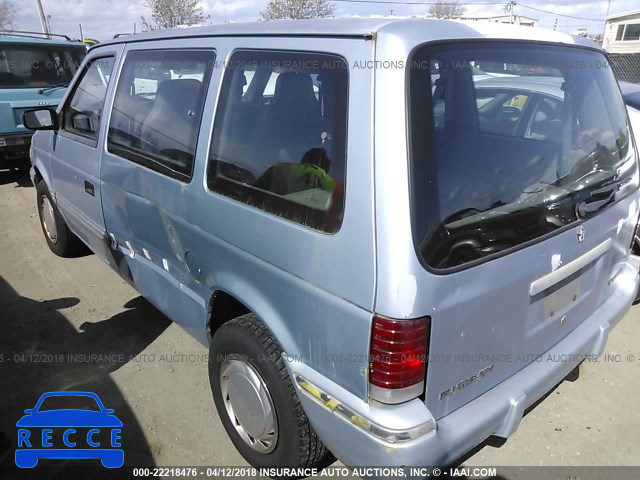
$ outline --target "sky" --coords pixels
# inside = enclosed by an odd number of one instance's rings
[[[46,14],[50,17],[51,32],[63,34],[76,38],[80,37],[79,23],[83,26],[84,36],[101,40],[112,38],[116,33],[132,33],[135,24],[138,31],[142,29],[141,16],[150,17],[150,9],[145,6],[145,0],[41,0]],[[553,28],[557,18],[557,29],[571,33],[583,27],[593,34],[602,33],[607,10],[612,14],[640,9],[639,0],[610,0],[610,6],[607,1],[575,0],[557,0],[551,3],[546,0],[523,0],[514,6],[514,14],[539,19],[542,27]],[[334,1],[336,17],[349,16],[390,15],[401,16],[424,15],[430,8],[426,4],[412,5],[403,4],[398,0],[384,0],[390,3],[365,3],[361,0]],[[202,0],[201,5],[205,13],[211,16],[207,23],[218,24],[227,21],[256,21],[259,17],[259,12],[265,8],[267,0]],[[18,9],[15,20],[15,29],[41,31],[36,0],[13,0]],[[466,15],[496,15],[505,13],[506,0],[502,4],[497,0],[458,0],[466,9]],[[408,4],[420,0],[403,0]],[[553,12],[545,13],[531,8]],[[577,17],[583,18],[564,17],[559,14]],[[424,0],[431,3],[437,0]]]

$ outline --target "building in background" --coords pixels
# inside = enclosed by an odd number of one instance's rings
[[[538,19],[528,17],[520,15],[514,15],[504,14],[506,15],[486,16],[467,16],[461,17],[461,19],[468,20],[472,20],[487,21],[491,22],[536,27],[539,23]]]
[[[612,53],[640,53],[640,10],[612,15],[606,18],[605,30],[603,44],[604,49]]]

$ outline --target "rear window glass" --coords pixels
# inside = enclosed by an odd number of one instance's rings
[[[444,269],[467,264],[521,245],[591,215],[620,198],[615,192],[623,170],[629,172],[627,161],[633,158],[624,104],[605,57],[598,52],[576,48],[510,43],[434,46],[420,49],[410,63],[410,77],[413,211],[414,231],[420,255],[431,268]]]
[[[25,88],[46,87],[69,84],[73,76],[80,65],[86,53],[86,49],[82,47],[75,47],[31,45],[12,45],[0,44],[0,88]]]
[[[212,140],[208,178],[209,187],[216,192],[268,212],[314,229],[332,233],[339,229],[343,215],[346,156],[346,128],[348,79],[346,62],[342,58],[331,55],[299,52],[241,51],[232,56],[225,72]]]

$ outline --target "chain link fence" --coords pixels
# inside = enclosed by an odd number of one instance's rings
[[[619,81],[623,81],[640,84],[640,53],[633,53],[629,54],[625,53],[610,53],[609,55],[611,66],[616,77]]]

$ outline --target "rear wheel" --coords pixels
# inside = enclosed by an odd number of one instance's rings
[[[313,429],[300,403],[292,381],[282,358],[282,350],[273,336],[253,314],[247,314],[230,321],[218,329],[212,341],[209,359],[209,377],[217,410],[226,431],[237,449],[250,464],[256,467],[284,466],[291,467],[323,467],[331,457]]]
[[[48,245],[51,251],[57,255],[63,257],[72,257],[82,252],[84,246],[80,239],[69,229],[52,198],[47,186],[43,180],[39,180],[36,187],[38,212],[41,226]]]

